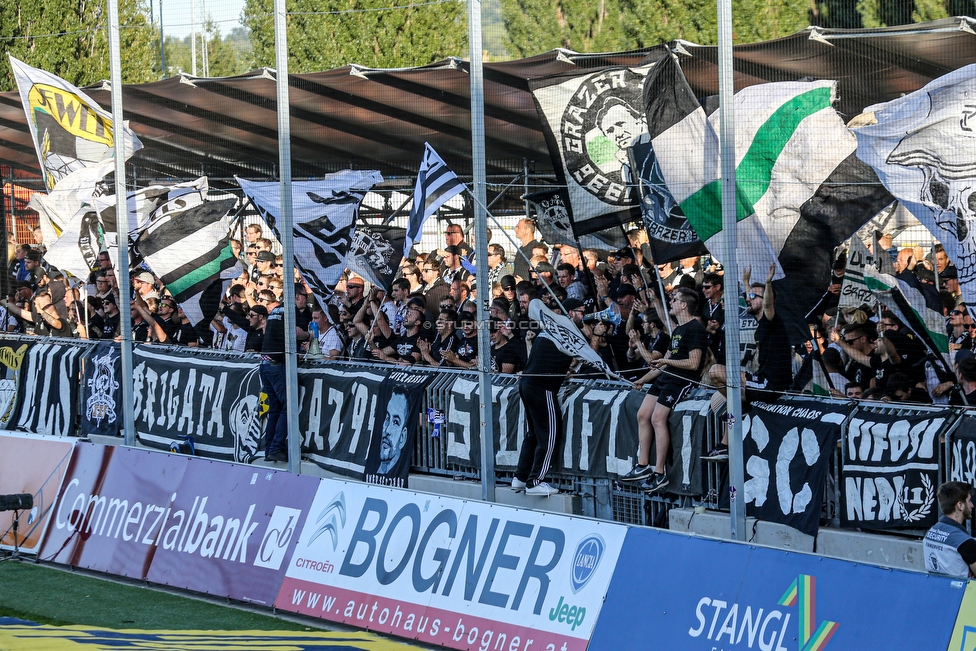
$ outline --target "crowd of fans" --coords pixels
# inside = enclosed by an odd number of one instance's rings
[[[629,247],[610,252],[547,244],[537,239],[533,221],[523,218],[514,229],[521,251],[511,260],[499,243],[488,244],[489,274],[483,286],[474,276],[474,253],[460,224],[449,224],[442,247],[404,260],[388,293],[353,274],[344,275],[329,303],[320,306],[298,273],[285,274],[275,244],[256,223],[247,227],[241,240],[231,241],[244,269],[221,299],[219,311],[208,327],[193,327],[166,288],[149,272],[138,267],[131,272],[133,341],[261,352],[268,313],[283,300],[284,283],[294,282],[297,337],[304,353],[316,333],[321,354],[328,359],[372,360],[396,364],[468,369],[478,366],[476,298],[482,291],[490,293],[489,321],[491,368],[497,373],[518,373],[523,369],[537,329],[527,316],[529,301],[538,297],[554,310],[564,309],[608,367],[638,385],[652,385],[659,374],[679,375],[698,385],[725,386],[724,271],[708,257],[692,257],[653,268],[642,232],[631,231]],[[898,278],[917,288],[932,309],[945,316],[951,368],[929,352],[919,336],[882,306],[837,309],[846,263],[843,253],[838,257],[832,281],[809,318],[810,337],[803,345],[792,346],[784,328],[771,316],[775,300],[770,284],[742,279],[746,309],[740,322],[756,319],[756,332],[744,347],[744,385],[748,391],[804,391],[809,377],[801,370],[811,354],[822,364],[833,396],[870,400],[948,404],[976,404],[976,337],[973,320],[961,300],[957,274],[940,245],[928,255],[920,249],[895,249],[883,238]],[[119,286],[109,255],[103,251],[86,283],[73,283],[45,263],[43,242],[15,245],[8,269],[13,289],[0,312],[0,327],[9,332],[95,339],[120,338]],[[671,369],[673,329],[681,325],[673,300],[677,295],[681,308],[703,328],[701,354],[693,368]],[[573,372],[582,375],[600,375],[591,365],[579,365]]]

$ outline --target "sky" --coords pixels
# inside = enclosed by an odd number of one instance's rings
[[[196,24],[201,24],[203,18],[207,13],[216,23],[222,36],[229,34],[234,28],[239,26],[239,17],[244,4],[244,0],[151,0],[155,16],[158,21],[160,4],[162,8],[163,29],[165,36],[185,37],[191,33],[191,4],[195,1],[193,12]]]

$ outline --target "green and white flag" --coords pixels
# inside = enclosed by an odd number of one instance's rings
[[[873,295],[899,318],[898,319],[918,335],[929,350],[938,354],[946,354],[948,350],[948,339],[945,328],[945,321],[943,316],[927,307],[923,296],[918,290],[906,283],[898,280],[892,273],[893,269],[884,269],[891,262],[885,251],[877,258],[870,253],[858,237],[852,237],[851,241],[848,270],[845,274],[845,289],[849,279],[853,288],[860,294],[867,292]],[[856,259],[861,261],[861,273],[852,275],[850,263]]]
[[[829,282],[834,249],[893,200],[869,167],[854,156],[857,142],[833,107],[836,82],[825,81],[766,83],[742,89],[734,97],[737,206],[737,254],[739,268],[752,267],[753,278],[762,278],[771,264],[776,263],[776,311],[801,339],[809,336],[804,327],[806,314],[817,304]],[[677,205],[711,253],[720,259],[724,252],[719,145],[719,111],[708,115],[698,102],[668,100],[676,95],[666,87],[683,78],[674,55],[664,57],[649,73],[644,92],[648,129],[661,173]]]

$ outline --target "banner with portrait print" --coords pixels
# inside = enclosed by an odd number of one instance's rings
[[[410,465],[427,386],[435,376],[433,372],[396,370],[389,373],[379,389],[379,405],[376,411],[362,480],[370,483],[403,488],[407,487]]]

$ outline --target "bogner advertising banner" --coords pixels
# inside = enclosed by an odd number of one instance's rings
[[[597,618],[627,528],[620,525],[414,492],[324,479],[320,486],[275,604],[275,608],[417,640],[426,644],[464,650],[506,649],[544,651],[584,651]]]
[[[941,514],[935,497],[939,484],[940,435],[952,413],[947,411],[919,416],[909,416],[858,411],[850,420],[843,445],[841,525],[845,527],[876,529],[905,527],[926,528],[936,523]]]
[[[787,525],[809,535],[816,535],[819,528],[827,466],[847,413],[847,406],[812,399],[782,398],[774,403],[753,402],[750,412],[743,417],[743,449],[746,462],[744,491],[748,514],[759,519]]]
[[[51,517],[52,509],[72,452],[74,440],[11,433],[0,435],[0,494],[29,494],[33,496],[33,508],[25,512],[0,511],[0,549],[12,550],[16,547],[27,554],[35,554],[39,551],[43,535]],[[17,532],[13,530],[15,514],[19,520]]]
[[[172,454],[127,448],[77,443],[40,557],[46,560],[270,606],[278,592],[279,586],[316,488],[317,479]]]
[[[940,650],[973,648],[947,645],[968,582],[945,577],[880,567],[723,541],[707,540],[653,529],[630,528],[627,535],[588,651],[616,651],[645,648],[697,651],[862,651],[866,649]],[[647,598],[649,585],[659,586],[655,598]]]
[[[355,370],[344,368],[311,367],[299,369],[300,399],[299,430],[302,435],[302,450],[314,464],[333,472],[361,480],[365,469],[372,428],[378,411],[380,388],[387,375],[387,369],[378,366],[375,370]]]
[[[251,358],[217,360],[160,347],[138,346],[133,351],[134,412],[136,436],[140,443],[159,449],[169,449],[171,443],[187,436],[192,436],[197,455],[248,463],[253,460],[258,450],[262,424],[259,415],[260,382],[257,361]]]

